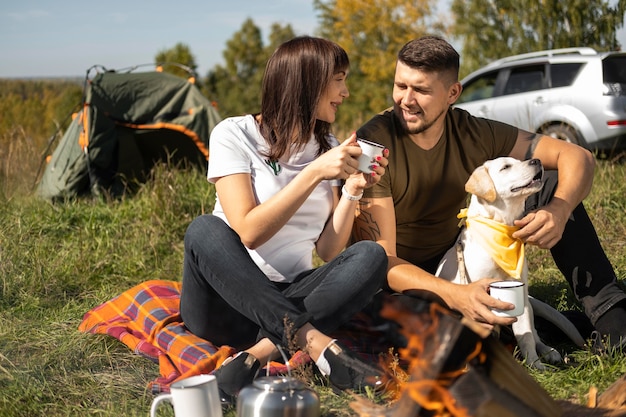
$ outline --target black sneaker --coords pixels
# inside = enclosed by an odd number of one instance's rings
[[[218,369],[213,374],[216,378],[218,385],[218,389],[222,407],[226,408],[235,405],[237,393],[245,386],[251,384],[256,376],[261,363],[253,356],[246,352],[242,352],[231,358],[226,359]]]
[[[357,358],[349,351],[343,348],[335,342],[330,343],[324,352],[324,356],[330,367],[330,371],[329,380],[332,388],[335,393],[348,389],[357,391],[361,391],[368,387],[378,390],[383,387],[382,371],[374,367],[363,362]]]

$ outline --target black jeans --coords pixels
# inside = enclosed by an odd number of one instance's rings
[[[601,245],[594,227],[582,203],[581,202],[574,210],[566,225],[562,238],[551,250],[555,263],[570,285],[576,297],[582,304],[586,314],[594,325],[599,317],[620,301],[626,299],[626,295],[617,283],[617,278],[614,270]],[[547,204],[553,196],[557,183],[557,171],[545,171],[544,176],[544,186],[540,192],[529,197],[526,202],[526,213]]]
[[[211,215],[205,215],[197,218],[191,223],[186,232],[182,291],[181,296],[181,314],[186,327],[193,333],[217,345],[229,345],[241,350],[249,347],[262,337],[267,337],[276,344],[289,347],[289,340],[297,329],[308,322],[324,333],[332,332],[368,304],[386,279],[387,257],[382,247],[375,242],[365,241],[352,245],[331,261],[320,267],[300,274],[292,284],[271,282],[252,260],[235,231],[219,218]]]

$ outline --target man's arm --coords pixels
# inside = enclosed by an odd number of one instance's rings
[[[419,295],[423,298],[440,300],[450,308],[458,311],[467,317],[479,322],[494,324],[510,325],[515,319],[499,317],[490,312],[490,308],[507,309],[510,305],[489,296],[487,290],[489,283],[495,280],[485,279],[466,285],[458,285],[437,277],[397,256],[396,245],[396,220],[392,197],[384,198],[364,198],[360,201],[358,214],[354,225],[353,240],[372,240],[384,247],[388,257],[388,270],[387,281],[390,288],[395,292]]]
[[[558,169],[558,184],[554,196],[549,204],[534,213],[530,213],[516,223],[521,229],[512,236],[543,248],[551,248],[560,240],[567,221],[575,207],[582,202],[591,190],[595,166],[595,160],[591,152],[577,145],[547,136],[520,130],[514,147],[509,156],[519,159],[539,158],[546,169]]]

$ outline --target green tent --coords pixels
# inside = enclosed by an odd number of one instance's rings
[[[206,171],[208,156],[208,144],[210,131],[221,119],[215,107],[196,87],[192,76],[187,79],[157,70],[145,72],[97,70],[95,77],[88,76],[94,67],[87,72],[85,84],[82,109],[76,114],[53,153],[48,157],[37,191],[39,196],[52,200],[105,191],[115,196],[120,195],[131,187],[144,181],[154,164],[161,161],[167,161],[178,166],[196,166]]]

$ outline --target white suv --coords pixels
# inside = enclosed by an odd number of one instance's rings
[[[462,80],[463,91],[455,106],[466,110],[474,115],[508,123],[529,131],[539,132],[569,141],[605,154],[626,150],[626,52],[611,52],[599,53],[591,48],[565,48],[518,55],[500,59],[470,74]]]

